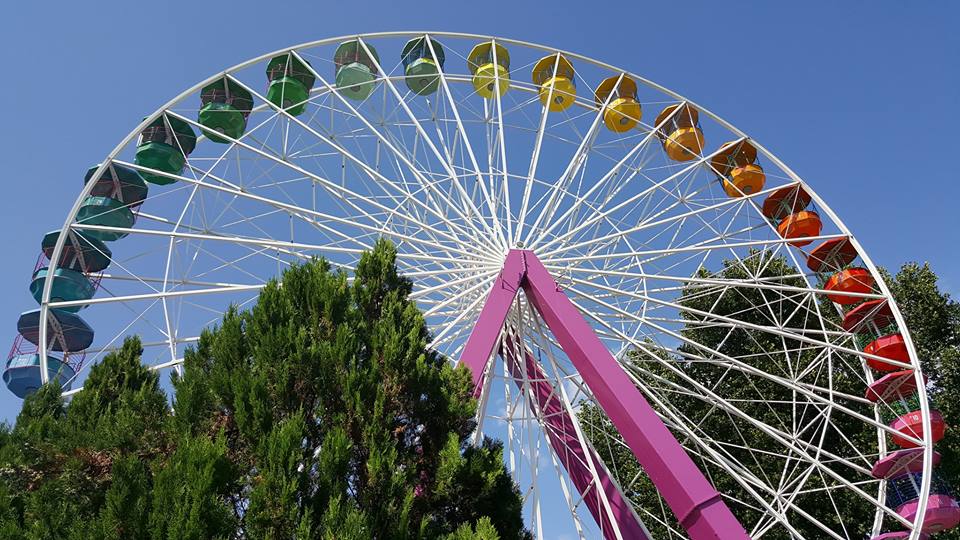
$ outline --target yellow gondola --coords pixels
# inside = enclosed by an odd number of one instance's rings
[[[640,121],[642,114],[642,108],[637,99],[637,85],[635,81],[625,75],[619,75],[610,77],[601,82],[595,92],[595,101],[599,109],[603,108],[603,120],[608,129],[618,133],[622,133],[634,128]]]
[[[703,134],[698,122],[698,110],[685,103],[668,106],[662,110],[655,121],[655,125],[664,125],[656,132],[662,143],[665,151],[672,160],[682,162],[692,160],[702,153],[704,142]]]
[[[539,99],[546,107],[549,101],[549,111],[554,112],[563,111],[574,103],[576,91],[574,79],[575,73],[573,66],[563,55],[557,53],[545,57],[538,61],[533,69],[532,76],[533,83],[539,86]]]
[[[498,90],[501,96],[509,89],[510,83],[509,73],[510,59],[508,50],[504,47],[491,41],[476,45],[471,51],[468,57],[468,66],[472,75],[472,84],[479,95],[490,100]]]
[[[710,162],[711,167],[722,181],[725,192],[731,197],[739,197],[752,194],[762,190],[765,183],[765,174],[762,168],[756,163],[757,157],[757,149],[748,141],[731,141],[723,144]]]

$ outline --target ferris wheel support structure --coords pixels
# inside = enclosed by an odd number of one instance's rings
[[[615,201],[618,189],[607,189],[623,166],[649,148],[649,143],[687,105],[740,139],[727,144],[740,144],[749,141],[766,160],[780,170],[789,184],[805,191],[821,213],[835,225],[836,233],[810,236],[809,240],[847,239],[869,275],[878,276],[877,268],[855,238],[827,205],[782,161],[728,122],[706,109],[666,88],[641,77],[584,56],[522,41],[468,34],[421,32],[384,32],[316,41],[258,57],[218,73],[184,92],[143,120],[108,156],[92,173],[93,180],[102,177],[113,163],[190,187],[190,197],[180,213],[166,218],[139,213],[141,217],[171,226],[172,230],[152,230],[143,228],[96,225],[75,222],[77,214],[96,182],[88,182],[70,211],[48,257],[50,261],[61,261],[70,231],[85,231],[151,237],[169,237],[162,275],[132,276],[144,284],[161,283],[159,288],[151,287],[145,292],[85,300],[65,301],[53,297],[54,279],[49,272],[39,293],[38,343],[50,344],[50,323],[54,310],[77,309],[90,305],[118,305],[147,300],[161,303],[163,314],[158,323],[166,335],[168,358],[151,366],[156,369],[177,367],[182,360],[178,347],[195,339],[191,333],[183,334],[169,310],[168,303],[185,299],[214,296],[219,293],[256,292],[262,285],[237,282],[212,282],[203,289],[179,290],[177,284],[204,282],[199,279],[185,280],[172,275],[171,261],[177,242],[218,242],[224,245],[239,245],[262,251],[269,248],[288,257],[304,259],[306,252],[350,255],[359,253],[370,246],[363,240],[375,232],[407,244],[408,249],[398,261],[411,270],[410,277],[442,278],[449,268],[471,267],[474,276],[465,274],[415,291],[413,297],[425,301],[424,310],[428,316],[448,316],[449,325],[435,333],[434,346],[448,346],[470,333],[467,343],[458,349],[460,356],[473,370],[475,382],[487,382],[480,379],[487,361],[495,354],[503,358],[507,374],[524,381],[522,391],[530,407],[541,409],[530,413],[538,417],[542,428],[561,432],[572,426],[579,435],[563,442],[547,432],[548,444],[579,446],[581,454],[574,461],[559,459],[576,485],[578,467],[595,482],[607,480],[612,487],[602,501],[586,500],[599,524],[611,522],[614,509],[623,509],[623,494],[586,443],[571,412],[574,399],[567,400],[562,380],[549,382],[527,346],[511,332],[506,313],[499,323],[488,324],[480,319],[470,332],[461,327],[479,314],[486,314],[493,298],[499,294],[496,285],[491,289],[488,280],[499,271],[495,284],[512,283],[514,295],[520,288],[529,289],[525,297],[538,311],[528,316],[548,319],[549,307],[562,303],[578,316],[586,331],[562,338],[557,332],[569,319],[547,321],[557,340],[581,373],[588,373],[600,350],[613,363],[623,362],[618,352],[616,361],[598,336],[619,341],[623,350],[630,346],[642,351],[646,345],[634,333],[626,332],[614,320],[641,321],[664,336],[697,349],[704,358],[718,359],[743,372],[764,377],[786,387],[794,386],[804,401],[824,408],[822,414],[828,423],[831,414],[844,414],[877,428],[876,454],[881,457],[889,454],[887,436],[894,432],[881,419],[878,406],[870,418],[834,401],[835,395],[851,402],[863,398],[837,393],[828,382],[829,396],[811,390],[783,377],[751,369],[748,362],[724,354],[722,350],[691,341],[670,326],[671,322],[638,315],[610,298],[618,294],[629,301],[711,318],[719,324],[742,327],[822,348],[829,354],[856,354],[862,362],[885,359],[881,356],[853,349],[826,338],[810,338],[791,329],[768,325],[750,325],[731,317],[693,310],[673,300],[666,300],[646,291],[646,280],[669,278],[678,282],[702,286],[754,288],[761,291],[776,291],[784,296],[805,293],[819,295],[827,292],[813,286],[809,275],[802,275],[806,288],[746,282],[733,285],[726,281],[701,277],[667,276],[641,270],[642,263],[626,272],[609,262],[614,258],[647,261],[669,255],[706,253],[736,248],[784,249],[787,258],[799,269],[804,261],[788,248],[789,239],[729,241],[727,229],[714,230],[715,244],[674,245],[672,240],[662,250],[646,244],[634,245],[632,238],[645,230],[677,221],[702,220],[709,213],[723,213],[735,206],[759,210],[759,196],[768,195],[773,189],[750,194],[742,198],[690,208],[685,213],[650,216],[647,220],[627,226],[613,221],[628,207],[706,166],[719,151],[704,152],[691,162],[669,172],[663,179],[657,179],[645,190]],[[535,184],[543,182],[538,171],[544,144],[553,128],[553,106],[544,106],[538,120],[525,127],[535,134],[529,166],[525,171],[508,172],[507,153],[516,154],[507,143],[506,133],[519,106],[504,107],[501,91],[507,84],[518,92],[534,95],[543,88],[516,80],[505,81],[499,71],[493,76],[492,97],[483,101],[484,122],[488,121],[487,171],[481,165],[482,155],[469,144],[472,120],[465,117],[464,102],[454,98],[455,87],[471,78],[438,70],[437,83],[442,97],[433,104],[437,113],[444,107],[444,125],[453,127],[447,135],[455,140],[466,141],[462,149],[467,157],[457,164],[450,149],[457,143],[444,138],[439,126],[432,135],[425,117],[418,115],[408,93],[400,87],[407,77],[392,75],[388,64],[379,60],[371,44],[375,40],[396,38],[418,34],[424,38],[424,57],[443,67],[443,52],[432,37],[484,40],[490,41],[494,65],[503,62],[501,46],[512,46],[555,54],[552,63],[555,73],[561,64],[561,55],[598,69],[614,72],[615,87],[628,77],[682,104],[666,116],[649,126],[649,132],[640,137],[597,181],[583,189],[573,185],[586,166],[588,154],[593,155],[603,112],[612,101],[613,93],[598,101],[596,110],[584,124],[572,156],[550,192],[537,202],[532,194]],[[263,103],[255,105],[253,112],[269,112],[279,119],[335,151],[377,185],[382,192],[371,196],[326,178],[324,174],[302,167],[287,159],[286,154],[264,151],[257,142],[245,137],[220,136],[229,146],[206,171],[193,166],[177,175],[122,160],[120,155],[143,130],[165,115],[204,132],[202,124],[172,109],[202,88],[221,79],[246,91]],[[369,157],[326,135],[313,124],[275,104],[235,74],[240,71],[268,59],[285,54],[304,63],[320,85],[312,91],[310,101],[329,97],[332,103],[325,106],[333,113],[335,107],[342,107],[349,118],[358,122],[378,143],[377,164],[372,163]],[[921,448],[923,473],[917,480],[918,497],[914,510],[915,518],[904,518],[883,507],[887,486],[881,481],[876,495],[867,494],[860,483],[848,480],[819,460],[843,464],[858,473],[870,472],[860,462],[832,454],[807,439],[786,436],[762,423],[758,428],[790,452],[810,461],[811,468],[805,479],[815,473],[825,475],[877,507],[871,532],[879,535],[887,517],[910,529],[908,538],[915,540],[922,537],[921,523],[929,502],[936,454],[932,437],[931,408],[925,393],[919,392],[917,402],[919,435],[911,441]],[[372,57],[372,65],[380,75],[376,80],[384,90],[384,104],[388,99],[397,101],[396,116],[388,119],[415,131],[418,138],[411,153],[404,140],[384,128],[385,117],[377,119],[361,111],[361,105],[350,102],[338,87],[340,81],[327,81],[307,60],[306,50],[342,41],[355,38],[360,49]],[[263,234],[261,238],[226,233],[190,226],[186,207],[209,190],[253,203],[262,204],[306,222],[339,241],[315,242],[294,241],[292,231],[289,241]],[[302,175],[345,208],[352,209],[354,216],[319,211],[306,205],[260,195],[222,174],[218,175],[212,171],[232,151],[241,151],[275,166],[288,168]],[[789,510],[817,524],[825,535],[846,539],[845,532],[832,531],[794,503],[800,489],[782,497],[773,483],[769,494],[752,490],[765,480],[753,478],[754,487],[743,486],[770,515],[769,524],[754,528],[755,533],[779,523],[793,535],[800,535],[785,516]],[[694,440],[699,436],[662,396],[653,396],[645,387],[646,401],[636,388],[644,383],[619,365],[610,364],[630,386],[652,417],[668,436],[676,450],[684,451],[649,406],[648,401],[653,404],[674,430]],[[544,283],[554,281],[550,273],[565,281],[565,293],[557,291],[564,298],[545,306],[542,299],[538,302],[530,277],[531,267],[543,268]],[[697,501],[673,504],[680,496],[671,495],[668,480],[653,480],[690,535],[696,539],[694,519],[687,519],[689,513],[696,513]],[[645,428],[627,415],[627,420],[613,420],[644,469],[650,468],[632,430]],[[699,457],[717,465],[735,478],[737,469],[725,461],[729,457],[707,441],[698,441]],[[408,170],[414,182],[396,182],[380,170],[379,153],[381,147],[402,168]],[[891,292],[882,279],[877,279],[874,285],[876,292],[849,294],[853,297],[871,301],[891,299]],[[39,379],[47,383],[51,374],[47,346],[38,346]],[[903,344],[912,357],[900,367],[909,368],[918,365],[909,332],[902,331]],[[431,171],[418,161],[416,144],[423,145],[424,153],[440,165],[440,170]],[[508,176],[526,179],[519,200],[510,196]],[[430,297],[447,290],[472,299],[457,306],[451,298],[436,300]],[[525,252],[531,257],[515,278],[505,272],[519,254],[522,264]],[[895,303],[887,301],[891,320],[901,329],[906,329],[905,322]],[[600,380],[589,381],[584,380],[598,402],[606,393]],[[563,93],[551,83],[544,95],[548,104]],[[614,394],[603,400],[603,409],[609,413],[618,408]],[[910,374],[916,387],[923,389],[924,377],[919,367]],[[630,512],[622,512],[623,523],[638,522],[632,505],[626,504]],[[711,388],[694,385],[690,385],[712,399],[723,400],[723,396],[711,393]],[[445,190],[431,173],[446,175],[450,187]],[[490,346],[482,367],[472,349],[486,350]],[[864,367],[864,378],[870,386],[877,382],[871,370]],[[740,412],[734,404],[723,403],[724,410],[735,416]],[[589,231],[600,231],[603,225],[611,225],[605,233],[585,239]],[[622,183],[626,184],[643,173],[634,168]],[[581,349],[584,341],[600,347],[587,354]],[[625,249],[615,250],[593,246],[612,245],[621,242]],[[704,504],[714,499],[706,490],[700,493]],[[774,225],[768,222],[758,227],[779,233]],[[602,527],[609,539],[621,534],[619,529],[614,533]],[[430,262],[449,266],[439,269],[425,267]],[[471,194],[467,187],[472,181],[480,194]],[[407,232],[407,226],[419,227],[423,234]],[[814,306],[815,317],[825,318],[819,306]],[[684,452],[694,474],[703,477]],[[490,289],[488,303],[484,305],[482,294]],[[595,261],[597,265],[577,266],[584,261]],[[577,98],[577,107],[592,108]],[[339,267],[349,269],[349,263],[334,262]],[[594,314],[586,303],[604,312]],[[112,341],[96,350],[108,351]],[[565,368],[554,366],[554,373],[560,374]],[[639,289],[631,289],[638,281],[645,284]],[[109,279],[130,279],[118,276],[104,276]],[[364,212],[377,214],[360,219]],[[832,335],[823,325],[823,336]],[[820,488],[828,497],[831,488]],[[767,495],[778,501],[760,500]],[[500,187],[494,181],[502,176]],[[574,122],[569,118],[557,123]],[[581,221],[576,217],[585,211]],[[485,384],[477,384],[478,392]]]

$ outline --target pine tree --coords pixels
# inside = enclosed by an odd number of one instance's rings
[[[239,470],[245,506],[236,513],[243,529],[252,537],[292,537],[433,538],[453,533],[487,515],[501,539],[526,535],[520,516],[520,496],[503,465],[501,447],[489,441],[476,448],[469,444],[475,410],[469,373],[464,367],[455,368],[426,347],[430,337],[421,313],[409,298],[411,283],[396,272],[394,247],[382,241],[359,261],[353,280],[321,261],[288,269],[280,282],[271,282],[262,291],[257,305],[248,312],[228,311],[219,328],[203,333],[196,349],[186,354],[183,377],[175,381],[178,430],[185,436],[224,437],[228,454]]]

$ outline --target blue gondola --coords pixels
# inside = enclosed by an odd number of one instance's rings
[[[22,354],[14,356],[7,361],[2,377],[5,384],[12,393],[23,399],[37,390],[41,386],[40,359],[38,354]],[[64,384],[75,376],[75,371],[67,364],[62,362],[60,358],[48,355],[47,359],[49,380]],[[64,391],[69,389],[69,384],[65,384]]]

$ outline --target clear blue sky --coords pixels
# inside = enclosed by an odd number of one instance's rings
[[[493,34],[547,44],[582,53],[634,71],[692,98],[752,135],[812,184],[860,240],[877,264],[891,268],[909,260],[929,261],[942,278],[942,286],[960,297],[960,263],[955,236],[960,228],[960,185],[955,141],[960,124],[960,9],[955,2],[708,2],[555,2],[545,14],[541,2],[491,0],[466,4],[432,1],[303,2],[297,7],[284,2],[124,2],[16,2],[0,16],[0,52],[4,73],[0,93],[0,148],[5,176],[0,212],[5,249],[0,274],[0,339],[13,340],[18,313],[35,305],[26,289],[43,232],[60,226],[82,183],[83,171],[110,151],[144,116],[197,80],[253,56],[294,44],[337,35],[386,30],[445,30]],[[21,403],[4,389],[0,391],[0,417],[12,422]]]

